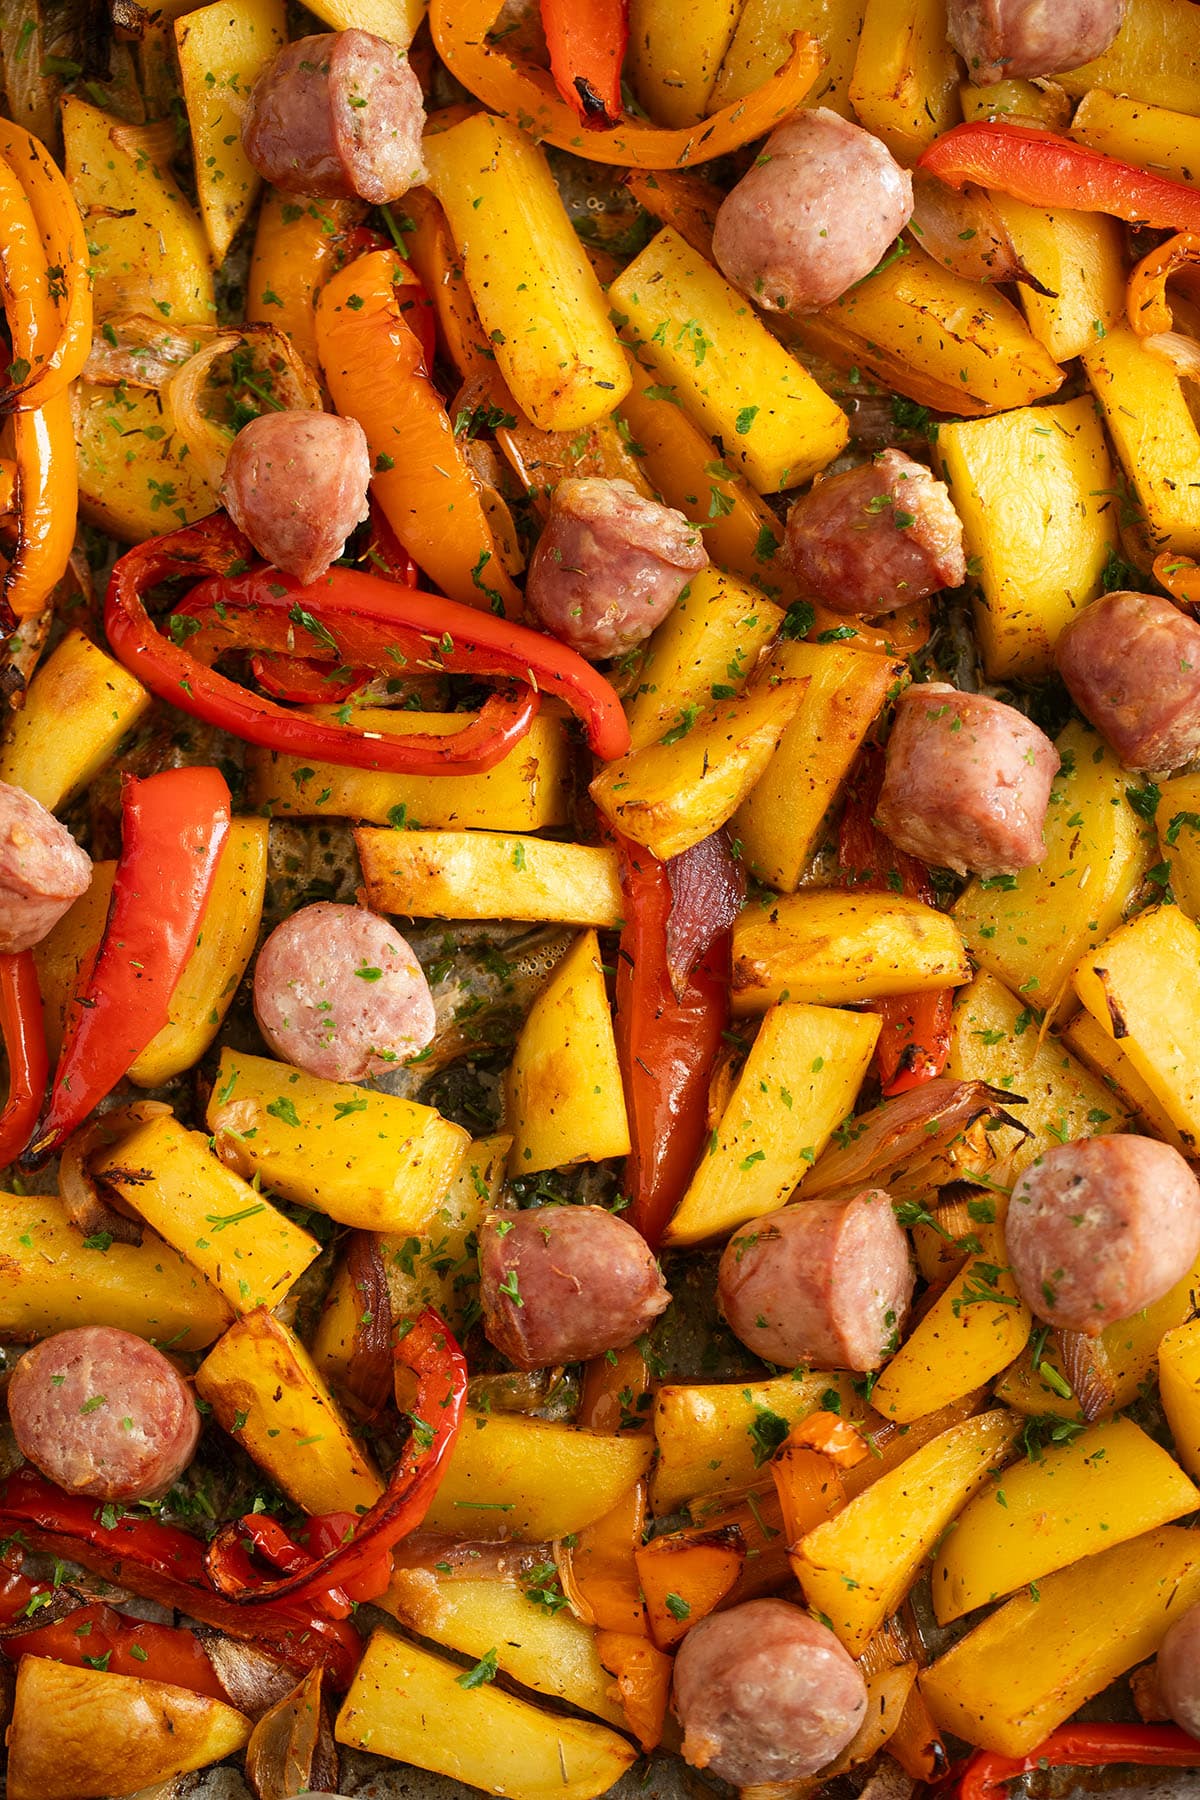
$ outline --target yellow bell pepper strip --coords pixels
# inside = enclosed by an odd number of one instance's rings
[[[631,120],[603,132],[584,130],[574,109],[560,97],[549,74],[509,53],[504,44],[488,42],[500,8],[500,0],[430,0],[430,24],[436,48],[450,72],[491,111],[512,118],[535,138],[594,162],[639,168],[670,169],[721,157],[768,133],[805,100],[824,60],[816,41],[806,33],[794,33],[788,61],[755,90],[694,126],[666,129]]]
[[[922,155],[917,166],[958,189],[972,183],[1008,194],[1033,206],[1106,213],[1129,222],[1153,227],[1200,231],[1200,190],[1139,168],[1052,132],[993,121],[960,124],[936,140]]]
[[[315,330],[315,298],[321,286],[347,259],[348,242],[362,212],[362,203],[347,198],[303,199],[269,187],[262,200],[247,288],[246,316],[249,321],[274,324],[289,335],[298,351],[316,368],[318,364]]]
[[[1166,292],[1168,279],[1184,270],[1200,263],[1200,231],[1182,231],[1158,245],[1137,264],[1128,277],[1126,311],[1130,327],[1140,338],[1173,330],[1173,316]]]
[[[337,273],[320,292],[316,316],[317,346],[325,379],[338,412],[358,420],[365,431],[374,468],[373,493],[398,538],[423,571],[453,600],[508,616],[520,610],[521,598],[502,563],[478,483],[428,371],[419,333],[410,320],[412,271],[394,251],[381,250],[362,257]]]
[[[57,340],[47,356],[21,380],[15,380],[4,397],[6,406],[36,407],[63,391],[81,372],[92,346],[93,311],[90,266],[85,230],[79,210],[65,177],[39,140],[13,121],[0,119],[0,153],[24,192],[40,234],[47,266],[45,278],[48,297],[56,304],[59,320]]]

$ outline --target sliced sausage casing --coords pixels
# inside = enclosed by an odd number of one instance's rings
[[[751,170],[731,189],[718,210],[713,238],[713,257],[730,282],[766,310],[805,315],[829,305],[873,270],[913,213],[912,178],[872,134],[823,107],[795,114],[771,134]]]
[[[292,914],[270,934],[259,953],[253,984],[254,1011],[265,1040],[277,1056],[312,1075],[336,1081],[358,1081],[385,1071],[421,1052],[432,1040],[437,1020],[428,984],[417,958],[403,937],[387,921],[361,907],[319,901]]]
[[[830,1630],[794,1605],[778,1599],[757,1599],[701,1619],[685,1637],[677,1655],[674,1674],[674,1706],[684,1729],[683,1755],[688,1762],[740,1787],[804,1779],[828,1766],[853,1738],[866,1713],[867,1690],[860,1670]]]
[[[23,1354],[8,1388],[9,1415],[21,1452],[50,1480],[71,1493],[127,1504],[164,1495],[192,1460],[199,1437],[200,1418],[190,1388],[165,1356],[140,1338],[114,1327],[87,1326],[55,1334]]]
[[[0,781],[0,953],[14,953],[29,949],[42,940],[70,907],[91,886],[92,861],[53,815],[22,789]]]
[[[670,611],[692,576],[706,566],[708,558],[700,531],[682,513],[641,496],[628,481],[570,477],[555,488],[550,514],[532,558],[526,584],[526,602],[542,627],[592,661],[621,655],[643,641]]]
[[[1005,1225],[1008,1255],[1020,1293],[1034,1314],[1057,1327],[1097,1336],[1107,1325],[1130,1317],[1158,1300],[1186,1274],[1200,1253],[1200,1187],[1183,1157],[1170,1146],[1143,1136],[1119,1134],[1078,1140],[1046,1152],[1024,1172],[1013,1191]]]
[[[925,466],[896,449],[886,449],[865,465],[821,479],[791,507],[786,528],[786,549],[802,593],[821,601],[831,610],[852,616],[874,616],[889,613],[942,589],[959,587],[967,577],[962,525],[945,486]]]
[[[988,876],[1038,865],[1044,854],[1043,830],[1051,787],[1061,762],[1052,742],[1018,710],[983,695],[964,693],[939,682],[911,686],[898,700],[887,748],[885,776],[875,816],[879,828],[900,848],[930,864]]]
[[[242,127],[242,141],[249,161],[266,180],[285,192],[317,197],[361,198],[374,205],[392,202],[426,179],[421,147],[425,119],[421,87],[405,56],[386,40],[361,30],[309,35],[283,47],[256,83]]]
[[[307,584],[317,580],[341,554],[350,532],[369,515],[368,492],[372,469],[365,431],[357,421],[315,411],[291,410],[267,413],[249,422],[232,441],[220,494],[229,515],[267,562]]]
[[[1099,730],[1126,768],[1153,773],[1169,772],[1200,754],[1200,625],[1165,598],[1121,590],[1095,600],[1070,623],[1056,646],[1057,667],[1078,709]]]
[[[1113,43],[1123,20],[1126,0],[948,0],[947,14],[948,36],[967,66],[970,82],[982,86],[1013,78],[1031,79],[1076,69],[1098,57]]]
[[[878,1368],[897,1344],[911,1301],[914,1282],[907,1242],[885,1191],[869,1188],[847,1200],[804,1200],[746,1225],[730,1241],[721,1258],[717,1290],[722,1311],[734,1334],[760,1357],[786,1367],[804,1365],[864,1371]]]
[[[1183,1730],[1200,1739],[1200,1605],[1193,1605],[1169,1629],[1159,1649],[1156,1664],[1157,1683],[1164,1705],[1172,1720]],[[1200,1750],[1196,1757],[1200,1763]]]
[[[652,1253],[637,1230],[601,1207],[551,1205],[511,1214],[491,1213],[479,1233],[482,1306],[487,1337],[516,1367],[527,1370],[581,1360],[626,1347],[646,1331],[671,1300]]]

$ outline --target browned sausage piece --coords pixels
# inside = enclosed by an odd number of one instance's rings
[[[242,141],[249,161],[264,178],[285,192],[324,197],[358,197],[375,205],[392,202],[426,179],[421,146],[425,119],[421,87],[405,56],[386,40],[359,29],[303,37],[284,47],[256,82],[242,127]]]
[[[69,908],[91,885],[92,860],[46,808],[21,789],[0,781],[0,953],[14,953],[30,948],[42,940]]]
[[[426,976],[407,942],[386,920],[358,906],[318,902],[293,913],[270,934],[258,955],[253,986],[254,1011],[264,1037],[276,1056],[313,1075],[336,1081],[360,1081],[415,1056],[431,1042],[437,1021]]]
[[[1073,619],[1056,645],[1056,664],[1077,707],[1105,738],[1126,768],[1150,772],[1168,772],[1191,760],[1200,750],[1200,626],[1171,602],[1158,596],[1120,590],[1096,600]]]
[[[1031,1310],[1053,1326],[1097,1336],[1107,1324],[1129,1318],[1164,1295],[1190,1269],[1200,1251],[1200,1186],[1181,1154],[1157,1140],[1130,1134],[1077,1140],[1044,1153],[1026,1170],[1014,1189],[1005,1224],[1008,1255],[1019,1290]]]
[[[972,84],[989,85],[1010,78],[1032,79],[1078,68],[1107,51],[1119,31],[1124,13],[1124,0],[949,0],[947,12],[948,36],[965,61]]]
[[[1045,852],[1042,834],[1051,786],[1061,762],[1052,742],[1019,711],[989,697],[961,692],[940,682],[911,686],[898,700],[887,749],[885,777],[875,817],[879,827],[896,845],[932,865],[985,875],[1012,872],[1039,864]]]
[[[843,1202],[835,1199],[802,1201],[750,1223],[729,1240],[719,1266],[718,1297],[726,1320],[737,1337],[764,1360],[790,1367],[801,1365],[862,1371],[875,1369],[896,1349],[915,1285],[906,1241],[886,1192],[870,1188]]]
[[[674,1706],[684,1729],[683,1755],[688,1762],[738,1786],[794,1781],[815,1774],[832,1762],[853,1738],[866,1713],[867,1695],[863,1675],[831,1631],[795,1606],[779,1599],[756,1599],[711,1615],[695,1625],[681,1643],[674,1670]]]
[[[806,315],[827,306],[870,273],[911,216],[913,205],[912,179],[876,137],[825,108],[797,112],[771,134],[752,168],[732,189],[717,211],[712,254],[729,281],[767,310]]]
[[[366,435],[358,421],[312,410],[269,412],[249,422],[232,441],[220,495],[228,513],[265,560],[307,584],[317,580],[341,554],[350,531],[369,516],[368,491],[372,470]]]
[[[1158,1687],[1165,1707],[1171,1718],[1182,1730],[1200,1739],[1200,1605],[1193,1605],[1169,1629],[1158,1651],[1156,1669]]]
[[[669,612],[693,576],[709,561],[699,529],[678,511],[642,497],[628,481],[570,477],[556,486],[548,519],[529,565],[525,601],[543,628],[592,661],[622,655],[643,641]]]
[[[22,1454],[49,1479],[68,1492],[125,1503],[162,1497],[191,1462],[199,1436],[199,1415],[188,1385],[161,1351],[136,1336],[114,1327],[88,1326],[61,1332],[34,1346],[20,1358],[7,1393],[12,1428]]]
[[[785,545],[801,590],[838,613],[861,616],[883,615],[942,589],[959,587],[967,577],[962,526],[946,487],[925,466],[896,449],[887,449],[865,464],[818,481],[790,508]]]
[[[670,1298],[650,1248],[634,1228],[600,1207],[551,1205],[511,1214],[494,1212],[485,1219],[479,1237],[482,1306],[487,1337],[516,1367],[529,1370],[588,1358],[629,1345],[667,1308]]]

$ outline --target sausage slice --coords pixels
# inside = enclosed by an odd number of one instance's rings
[[[1162,1297],[1190,1269],[1200,1252],[1200,1186],[1183,1157],[1173,1147],[1139,1135],[1113,1135],[1077,1140],[1043,1154],[1025,1171],[1013,1191],[1005,1225],[1008,1255],[1019,1291],[1031,1310],[1050,1325],[1097,1336],[1108,1324],[1129,1318]]]
[[[265,560],[306,584],[316,581],[341,554],[348,536],[369,515],[368,492],[372,471],[366,435],[358,421],[316,411],[289,410],[264,414],[249,422],[234,439],[227,460],[220,496],[230,516]]]
[[[254,1011],[264,1037],[277,1056],[310,1074],[336,1081],[359,1081],[415,1056],[432,1041],[436,1022],[432,996],[420,964],[404,938],[385,920],[361,907],[319,901],[294,913],[270,934],[259,953],[253,983]]]
[[[592,661],[619,656],[643,641],[670,611],[692,577],[709,561],[700,532],[681,512],[640,496],[628,481],[570,477],[555,488],[550,514],[530,563],[526,587],[526,602],[542,627]]]
[[[550,1205],[511,1214],[492,1212],[480,1230],[481,1298],[487,1337],[516,1367],[527,1370],[586,1359],[634,1342],[668,1306],[670,1297],[649,1246],[635,1229],[601,1207]]]
[[[392,202],[426,179],[421,147],[425,118],[421,85],[403,53],[386,40],[360,29],[304,37],[284,46],[256,83],[242,126],[242,141],[249,161],[266,180],[285,192],[322,197],[358,197],[374,205]]]
[[[684,1730],[683,1755],[689,1763],[740,1787],[796,1781],[818,1773],[837,1757],[854,1736],[866,1713],[867,1693],[862,1673],[831,1631],[794,1605],[778,1599],[757,1599],[711,1615],[695,1625],[682,1642],[674,1669],[674,1706]]]
[[[883,1190],[869,1188],[848,1200],[804,1200],[753,1222],[731,1238],[720,1260],[717,1293],[724,1316],[735,1335],[761,1358],[785,1366],[811,1366],[865,1371],[877,1368],[896,1347],[910,1306],[914,1282],[905,1235],[896,1221],[890,1198]]]
[[[752,168],[730,191],[718,210],[713,238],[713,256],[728,279],[764,309],[802,315],[823,309],[871,272],[912,215],[912,179],[877,138],[826,108],[798,112],[772,133]]]
[[[30,948],[42,940],[69,908],[91,885],[92,861],[60,823],[43,805],[21,789],[0,781],[0,953],[16,953]]]
[[[1169,772],[1200,754],[1200,626],[1166,598],[1133,592],[1117,591],[1094,601],[1071,622],[1055,646],[1057,667],[1078,709],[1095,725],[1127,768],[1154,773]]]
[[[885,776],[875,816],[879,828],[900,848],[933,865],[990,876],[1038,865],[1045,852],[1042,835],[1051,786],[1061,762],[1052,742],[1018,710],[986,696],[961,692],[943,683],[927,683],[912,686],[899,698],[887,747]]]
[[[1078,68],[1107,51],[1121,27],[1126,0],[947,0],[948,37],[965,61],[972,84],[988,85],[1011,78],[1032,79]]]
[[[19,1449],[46,1477],[68,1492],[125,1504],[162,1497],[192,1461],[201,1425],[192,1392],[170,1361],[152,1345],[118,1328],[88,1326],[61,1332],[37,1344],[20,1358],[8,1388],[9,1414]]]

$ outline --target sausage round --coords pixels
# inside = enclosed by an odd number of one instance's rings
[[[1055,646],[1057,667],[1077,707],[1102,734],[1126,768],[1154,773],[1174,770],[1200,753],[1200,626],[1165,598],[1120,590],[1091,602],[1069,625]]]
[[[420,84],[405,55],[386,40],[359,29],[303,37],[282,48],[255,85],[242,127],[242,142],[249,161],[264,178],[285,192],[322,197],[358,197],[374,205],[392,202],[426,179],[421,147],[425,118]]]
[[[1109,1324],[1126,1319],[1158,1300],[1186,1274],[1200,1253],[1200,1187],[1183,1157],[1169,1145],[1138,1135],[1112,1135],[1078,1140],[1044,1153],[1024,1172],[1013,1191],[1005,1226],[1008,1255],[1018,1287],[1030,1310],[1052,1326],[1096,1336]]]
[[[352,529],[369,516],[368,492],[372,471],[366,435],[358,421],[321,412],[299,410],[267,413],[249,422],[236,436],[229,451],[221,492],[222,501],[234,521],[265,560],[307,584],[318,579],[341,553]]]
[[[1171,1718],[1182,1730],[1200,1739],[1200,1605],[1194,1605],[1170,1627],[1158,1651],[1156,1669],[1158,1686],[1165,1707]]]
[[[719,1265],[718,1298],[728,1324],[738,1338],[764,1360],[790,1367],[801,1365],[866,1371],[877,1368],[897,1346],[915,1285],[906,1241],[886,1192],[869,1188],[847,1200],[805,1200],[752,1222],[729,1240]]]
[[[885,614],[944,588],[960,587],[967,577],[962,525],[945,486],[925,466],[896,449],[886,449],[865,465],[820,480],[790,508],[786,530],[786,549],[801,590],[840,614],[856,616]]]
[[[356,906],[319,901],[294,913],[270,934],[259,953],[253,983],[254,1011],[264,1037],[277,1056],[310,1074],[336,1081],[356,1081],[379,1074],[417,1054],[432,1041],[436,1022],[432,996],[420,964],[404,938],[382,917]]]
[[[1010,0],[948,0],[948,36],[966,64],[972,84],[987,86],[1011,78],[1032,79],[1078,68],[1107,51],[1121,27],[1125,0]]]
[[[87,1326],[54,1334],[24,1353],[14,1370],[7,1394],[12,1428],[22,1454],[50,1480],[70,1493],[125,1503],[162,1497],[191,1462],[199,1438],[200,1419],[189,1386],[160,1351],[136,1336],[114,1327]]]
[[[869,274],[912,215],[912,179],[876,137],[825,108],[798,112],[772,133],[751,170],[731,189],[718,210],[713,238],[713,256],[727,278],[765,310],[807,315],[828,305]]]
[[[22,789],[0,781],[0,953],[13,953],[29,949],[43,939],[69,908],[91,886],[92,861],[53,815]]]
[[[586,1359],[631,1344],[669,1304],[670,1297],[650,1248],[634,1228],[600,1207],[551,1205],[509,1214],[494,1212],[486,1218],[478,1235],[484,1327],[490,1341],[518,1368],[528,1370]]]
[[[858,1730],[866,1711],[867,1695],[862,1673],[831,1631],[795,1606],[779,1599],[756,1599],[701,1619],[682,1641],[674,1668],[674,1706],[684,1730],[683,1755],[688,1762],[738,1786],[795,1781],[819,1772],[840,1754]]]
[[[1043,829],[1051,786],[1061,763],[1056,750],[1042,731],[1016,709],[982,695],[964,693],[939,682],[912,686],[898,699],[886,754],[885,775],[875,816],[879,828],[900,848],[932,865],[985,875],[1012,872],[1039,864],[1044,854]]]
[[[529,565],[525,600],[542,627],[586,657],[596,661],[621,655],[643,641],[670,611],[689,581],[709,562],[700,531],[682,513],[641,496],[628,481],[570,477],[555,488],[549,516]]]

